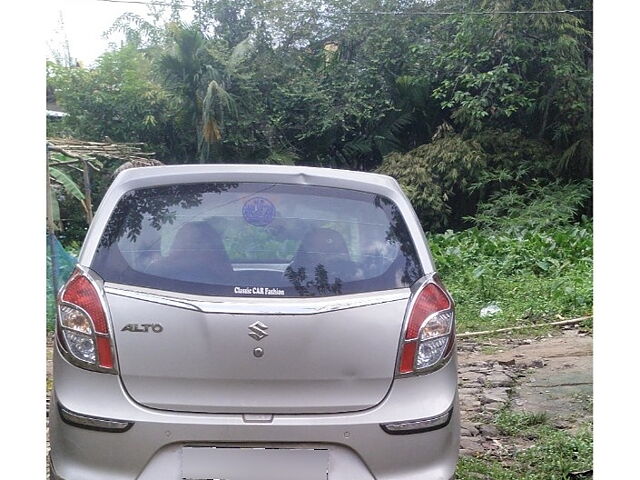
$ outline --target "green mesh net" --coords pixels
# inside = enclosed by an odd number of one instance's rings
[[[46,265],[47,275],[46,293],[47,303],[47,329],[52,330],[54,325],[56,312],[55,305],[56,294],[59,289],[69,278],[77,262],[76,258],[64,249],[64,248],[55,236],[49,233],[47,240],[47,261]]]

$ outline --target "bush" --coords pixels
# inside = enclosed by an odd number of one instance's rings
[[[486,159],[480,145],[472,140],[465,140],[461,135],[447,133],[430,143],[421,146],[405,154],[393,153],[386,157],[377,172],[392,176],[400,183],[415,209],[423,225],[428,226],[431,231],[441,230],[450,223],[451,205],[450,198],[468,190],[470,183],[476,179],[486,164]]]
[[[560,227],[568,227],[580,220],[580,214],[590,213],[589,207],[592,195],[592,180],[587,180],[565,184],[555,181],[546,185],[538,181],[524,187],[515,187],[493,194],[488,201],[479,205],[477,214],[471,221],[480,228],[488,230],[500,230],[504,232],[522,232],[529,231],[538,232]]]
[[[502,232],[489,232],[475,228],[456,233],[450,231],[432,236],[430,240],[430,245],[438,270],[456,302],[458,325],[460,331],[481,330],[538,323],[542,321],[556,319],[556,315],[571,316],[582,316],[591,312],[593,291],[592,280],[592,227],[587,223],[543,232],[524,232],[516,235]],[[497,304],[503,311],[495,316],[482,318],[478,315],[481,309],[490,304]]]
[[[469,226],[469,220],[484,208],[484,219],[493,213],[488,207],[518,208],[522,205],[508,203],[509,198],[529,202],[528,196],[539,196],[550,202],[563,195],[563,186],[557,183],[544,187],[555,180],[553,169],[558,160],[545,141],[526,139],[519,130],[488,130],[471,136],[455,133],[446,122],[438,130],[432,142],[418,147],[406,153],[393,153],[385,157],[377,172],[395,177],[411,201],[422,223],[429,231],[440,232],[449,227]],[[582,194],[591,188],[585,182],[570,190],[578,196],[575,200],[587,201]],[[558,198],[561,204],[573,205],[564,198]],[[556,196],[548,195],[553,188],[557,189]]]
[[[461,232],[455,233],[450,230],[442,234],[438,234],[430,236],[430,245],[442,276],[456,275],[473,267],[472,274],[477,278],[484,276],[501,277],[524,274],[530,274],[541,277],[551,278],[573,270],[592,267],[592,226],[586,222],[581,224],[542,231],[522,230],[514,232],[473,228]]]
[[[531,324],[553,319],[557,316],[582,316],[591,313],[593,290],[592,280],[593,230],[590,220],[583,216],[577,224],[574,219],[590,194],[590,181],[565,186],[553,184],[545,186],[535,185],[521,193],[513,191],[507,196],[495,196],[478,208],[480,212],[472,221],[478,226],[456,233],[450,230],[444,233],[431,235],[428,241],[438,269],[457,303],[458,323],[459,330],[481,330]],[[480,310],[490,304],[497,304],[502,311],[497,315],[483,318],[479,316]]]

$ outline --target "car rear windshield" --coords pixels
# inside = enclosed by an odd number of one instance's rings
[[[409,286],[424,274],[406,225],[396,205],[387,198],[372,193],[329,187],[264,183],[200,183],[164,186],[134,190],[124,195],[117,204],[103,233],[91,267],[107,282],[202,295],[264,297],[328,296],[395,289]]]

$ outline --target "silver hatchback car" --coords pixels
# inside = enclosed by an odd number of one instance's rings
[[[420,223],[395,179],[374,174],[319,168],[241,165],[191,165],[130,169],[118,175],[102,201],[86,237],[75,272],[59,294],[50,425],[52,478],[68,480],[173,480],[184,479],[271,480],[448,480],[454,477],[459,447],[454,304],[435,271]]]

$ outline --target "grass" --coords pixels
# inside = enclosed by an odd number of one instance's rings
[[[429,241],[440,275],[456,301],[458,325],[459,332],[485,330],[535,324],[567,318],[589,315],[592,310],[592,229],[589,223],[566,226],[547,231],[491,231],[474,228],[457,233],[449,232],[432,236]],[[494,316],[480,317],[481,308],[492,304],[497,305],[502,310]]]
[[[459,480],[566,480],[581,478],[591,478],[578,476],[575,472],[589,471],[592,467],[593,443],[592,427],[590,423],[582,425],[575,434],[555,429],[548,424],[548,420],[545,414],[521,413],[505,410],[496,415],[495,424],[503,435],[508,436],[501,443],[529,443],[534,440],[533,446],[521,450],[512,455],[499,458],[486,456],[482,457],[461,457],[455,477]]]
[[[496,417],[495,423],[501,433],[505,435],[530,435],[538,426],[547,424],[548,420],[547,414],[543,412],[538,413],[530,412],[514,412],[510,410],[501,411]]]

